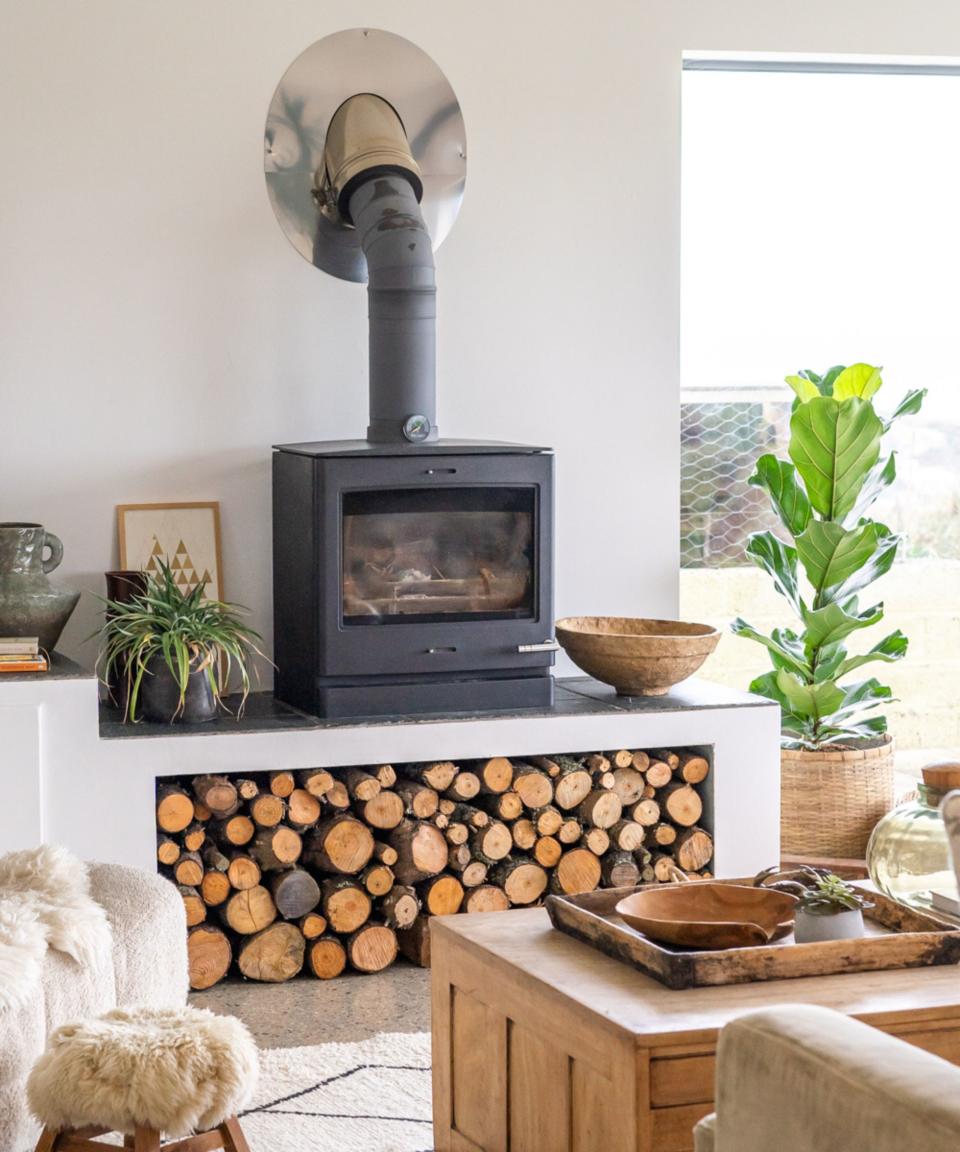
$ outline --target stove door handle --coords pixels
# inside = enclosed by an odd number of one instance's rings
[[[525,644],[518,645],[517,650],[520,653],[549,652],[559,651],[560,647],[559,643],[554,639],[550,639],[539,643]]]

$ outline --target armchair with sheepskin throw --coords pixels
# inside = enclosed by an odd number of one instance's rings
[[[33,1064],[43,1051],[48,1033],[65,1023],[98,1015],[112,1008],[134,1006],[173,1008],[184,1005],[188,986],[184,907],[175,887],[155,874],[113,864],[84,864],[62,848],[46,845],[41,848],[0,856],[0,1148],[7,1152],[24,1152],[34,1146],[40,1130],[26,1104],[26,1080]]]
[[[817,1006],[799,1005],[758,1010],[733,1021],[722,1030],[717,1053],[716,1113],[695,1128],[695,1152],[929,1152],[956,1152],[960,1147],[960,1067],[841,1014]]]

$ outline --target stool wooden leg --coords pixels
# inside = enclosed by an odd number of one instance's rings
[[[233,1117],[225,1122],[220,1126],[219,1131],[224,1141],[224,1152],[251,1152],[237,1118]]]
[[[138,1126],[135,1130],[133,1147],[136,1152],[160,1152],[161,1146],[161,1137],[160,1133],[152,1129],[142,1128]]]
[[[55,1152],[61,1131],[55,1129],[45,1128],[42,1133],[36,1146],[35,1152]]]

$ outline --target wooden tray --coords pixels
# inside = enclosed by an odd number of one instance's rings
[[[685,950],[659,944],[628,926],[614,911],[619,900],[640,888],[604,889],[576,896],[549,896],[545,904],[554,927],[650,975],[671,989],[721,985],[834,974],[954,964],[960,961],[960,928],[929,914],[918,912],[871,890],[867,894],[875,906],[864,914],[867,935],[861,939],[801,944],[796,943],[792,934],[773,944],[719,951]],[[750,879],[718,882],[750,884]]]

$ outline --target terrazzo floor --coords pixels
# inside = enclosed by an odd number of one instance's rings
[[[191,994],[192,1005],[237,1017],[246,1024],[261,1048],[289,1048],[333,1042],[362,1041],[381,1032],[422,1032],[430,1029],[430,972],[400,960],[385,972],[370,976],[351,973],[327,982],[303,976],[283,984],[262,984],[229,979],[205,991]]]

